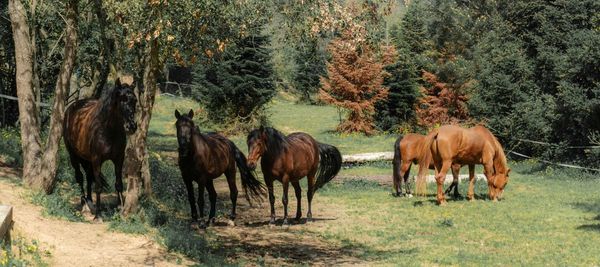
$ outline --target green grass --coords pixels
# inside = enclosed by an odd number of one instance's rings
[[[591,266],[600,264],[600,256],[597,252],[597,245],[600,241],[600,197],[597,193],[600,180],[580,180],[564,179],[560,180],[547,177],[542,173],[524,174],[519,171],[527,172],[528,167],[513,163],[517,170],[513,176],[501,202],[494,203],[486,199],[487,185],[481,181],[476,184],[476,195],[479,199],[471,203],[465,200],[449,201],[447,206],[440,207],[435,204],[434,185],[428,186],[430,196],[426,198],[395,198],[390,195],[390,188],[362,180],[352,180],[327,186],[320,194],[326,202],[345,207],[346,216],[336,223],[314,232],[349,249],[356,247],[368,249],[356,253],[359,257],[376,263],[416,265],[524,265],[528,266],[549,265],[576,265]],[[460,185],[461,194],[466,195],[466,182]]]

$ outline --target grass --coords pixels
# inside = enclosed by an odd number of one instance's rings
[[[494,203],[486,200],[486,183],[481,181],[476,184],[476,201],[470,202],[463,200],[454,201],[450,198],[447,206],[440,207],[435,204],[434,185],[428,185],[429,197],[397,198],[391,196],[391,186],[379,184],[391,176],[391,163],[380,162],[344,168],[338,178],[317,192],[313,207],[323,213],[314,212],[317,218],[324,216],[323,209],[328,209],[333,220],[322,220],[313,224],[297,225],[288,229],[278,227],[258,226],[217,227],[204,232],[192,231],[189,227],[189,208],[179,171],[174,162],[177,145],[175,134],[173,110],[187,111],[191,108],[202,114],[201,107],[191,100],[162,96],[157,98],[149,135],[150,163],[155,196],[151,199],[144,199],[140,213],[125,220],[116,215],[116,210],[108,209],[104,219],[112,231],[149,235],[170,251],[178,252],[199,263],[209,265],[257,265],[269,264],[268,257],[275,257],[286,263],[302,264],[312,260],[351,257],[372,265],[534,265],[571,265],[594,266],[600,264],[597,246],[600,242],[600,197],[597,193],[600,183],[595,174],[552,168],[530,162],[510,163],[513,172],[502,202]],[[384,151],[391,151],[396,136],[384,134],[368,137],[361,135],[344,135],[333,133],[338,117],[336,109],[331,107],[296,104],[277,97],[268,108],[272,124],[285,133],[304,131],[314,136],[319,141],[336,145],[345,154]],[[59,174],[59,193],[51,196],[33,196],[34,201],[44,207],[45,214],[75,221],[80,220],[72,201],[77,199],[78,189],[74,184],[71,167],[63,160]],[[304,253],[311,256],[291,255],[291,249],[266,240],[266,234],[286,235],[292,248],[303,238],[313,238],[331,251],[327,252],[303,245]],[[216,214],[221,217],[230,210],[227,192],[220,190]],[[258,241],[269,245],[254,245],[237,238],[235,230],[254,233]],[[102,169],[111,186],[114,182],[112,167],[109,163]],[[242,150],[246,150],[244,134],[230,137]],[[290,215],[295,213],[295,198],[290,191]],[[281,191],[280,183],[275,183],[276,201],[280,203]],[[197,120],[202,131],[211,130],[211,126]],[[460,183],[461,195],[466,195],[466,183]],[[281,216],[282,211],[279,207],[276,215]],[[306,191],[306,185],[304,180],[301,187]],[[267,213],[267,204],[261,212]],[[217,183],[224,183],[224,179],[218,179]]]
[[[326,239],[335,241],[348,249],[355,247],[369,248],[357,255],[366,260],[381,264],[432,265],[574,265],[593,266],[600,262],[596,244],[600,241],[600,198],[597,193],[600,180],[552,179],[542,173],[526,174],[520,173],[529,165],[512,163],[516,170],[504,195],[506,200],[494,203],[485,199],[486,183],[478,182],[476,188],[477,200],[471,203],[465,200],[449,201],[448,206],[440,207],[435,204],[433,195],[435,186],[429,185],[430,196],[426,198],[392,198],[388,187],[362,180],[353,180],[327,186],[321,193],[322,201],[345,207],[346,216],[335,223],[314,232]],[[466,195],[466,184],[460,186],[461,194]]]

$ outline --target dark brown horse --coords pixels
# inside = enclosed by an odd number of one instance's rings
[[[113,90],[100,99],[88,99],[76,101],[67,108],[65,115],[63,129],[64,143],[69,154],[71,163],[75,171],[75,177],[81,189],[82,197],[82,204],[87,204],[92,212],[99,218],[101,200],[100,195],[102,188],[106,186],[106,182],[101,172],[101,166],[106,160],[111,160],[114,165],[116,179],[115,184],[120,206],[124,203],[123,194],[122,171],[126,142],[126,134],[130,134],[136,131],[135,113],[137,100],[134,94],[132,85],[121,84],[118,78]],[[87,182],[87,194],[84,194],[83,183],[83,175],[81,168],[86,172]],[[92,183],[96,194],[96,207],[94,207],[92,200]]]
[[[510,169],[507,164],[505,153],[501,145],[495,137],[489,130],[482,126],[477,126],[467,129],[454,125],[446,125],[434,130],[428,134],[421,149],[422,156],[419,161],[425,163],[420,166],[418,179],[423,180],[427,169],[423,167],[429,165],[432,159],[436,170],[437,194],[437,200],[440,205],[446,203],[442,189],[446,173],[453,163],[464,165],[469,165],[469,186],[467,198],[472,201],[474,197],[474,184],[475,180],[474,169],[475,164],[482,164],[484,168],[484,173],[488,182],[488,193],[491,200],[495,201],[502,196],[504,189],[508,182],[509,178]]]
[[[393,172],[393,185],[395,192],[395,196],[399,197],[402,196],[402,183],[404,183],[406,190],[405,195],[411,197],[411,193],[409,180],[411,166],[413,163],[418,164],[418,160],[421,156],[420,151],[422,144],[425,139],[425,135],[411,133],[399,137],[396,141],[394,147]],[[458,164],[452,164],[453,182],[444,193],[447,194],[454,189],[454,197],[457,198],[461,196],[458,191],[459,173],[461,166]],[[429,169],[434,169],[433,161],[429,166]]]
[[[335,177],[340,170],[342,161],[341,155],[336,147],[315,141],[311,136],[305,133],[293,133],[287,136],[270,127],[263,127],[252,131],[248,136],[247,141],[249,154],[248,163],[250,168],[255,169],[258,159],[261,158],[261,167],[268,190],[271,210],[270,224],[275,224],[273,181],[277,180],[283,183],[283,196],[284,214],[283,225],[288,224],[288,191],[289,183],[293,185],[297,201],[297,207],[296,220],[300,219],[302,215],[301,208],[301,188],[299,182],[304,176],[308,178],[308,207],[307,220],[312,221],[311,204],[315,191]]]
[[[265,190],[261,182],[256,179],[247,164],[245,156],[235,145],[232,141],[216,133],[210,133],[202,134],[193,121],[193,111],[183,115],[177,110],[175,111],[178,145],[179,143],[179,165],[188,194],[188,199],[190,206],[193,223],[198,220],[192,181],[196,181],[199,187],[198,205],[200,210],[201,227],[205,226],[203,219],[204,215],[204,188],[208,190],[211,207],[208,221],[209,225],[214,223],[216,201],[217,195],[212,181],[225,173],[230,191],[230,198],[232,203],[231,220],[235,220],[238,191],[236,184],[236,165],[240,172],[241,180],[246,197],[249,202],[253,199],[260,199]]]

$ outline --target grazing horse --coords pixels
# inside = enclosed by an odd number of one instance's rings
[[[411,133],[406,135],[398,137],[394,145],[393,172],[393,185],[396,197],[402,196],[402,183],[404,183],[406,188],[406,196],[412,196],[411,193],[409,179],[411,166],[413,163],[418,164],[418,160],[420,157],[419,150],[422,144],[425,139],[425,135]],[[444,193],[447,194],[454,188],[454,197],[457,198],[461,196],[458,191],[459,173],[461,166],[458,164],[452,164],[453,182]],[[434,169],[433,163],[431,163],[428,169]]]
[[[87,203],[91,211],[95,214],[95,218],[99,218],[101,202],[100,195],[102,188],[106,186],[106,181],[101,172],[101,166],[106,160],[111,160],[114,165],[116,181],[115,188],[118,194],[119,206],[124,204],[123,194],[122,172],[126,143],[126,134],[133,134],[136,130],[135,114],[137,100],[132,85],[123,84],[117,79],[113,90],[99,99],[88,99],[76,101],[67,108],[65,115],[63,127],[63,136],[65,145],[70,157],[70,161],[75,171],[75,178],[81,189],[82,198],[82,205]],[[82,167],[86,173],[87,181],[87,194],[84,195]],[[92,201],[92,184],[95,184],[96,200],[96,208]]]
[[[255,169],[259,158],[261,158],[261,167],[268,190],[271,210],[270,224],[275,224],[275,215],[273,185],[274,179],[283,183],[283,196],[284,214],[283,225],[288,224],[288,188],[290,182],[293,186],[297,200],[296,220],[301,219],[301,189],[299,181],[306,176],[308,180],[308,207],[307,220],[312,221],[311,203],[315,191],[335,177],[340,170],[342,161],[341,155],[336,147],[315,141],[311,136],[305,133],[293,133],[287,136],[271,127],[261,127],[249,133],[247,140],[249,154],[248,159],[249,168]]]
[[[211,206],[208,221],[209,225],[214,223],[216,201],[217,195],[212,181],[225,173],[230,191],[230,198],[232,203],[231,220],[235,220],[238,191],[236,184],[236,165],[240,172],[242,185],[249,203],[252,199],[260,199],[265,190],[261,182],[256,179],[247,164],[245,156],[235,145],[232,141],[216,133],[201,133],[193,121],[193,111],[183,115],[177,110],[175,111],[179,157],[179,165],[187,191],[193,223],[198,220],[196,205],[194,199],[194,191],[192,181],[196,181],[199,187],[198,205],[200,210],[201,227],[205,226],[203,219],[204,215],[204,189],[207,189]]]
[[[474,184],[475,180],[474,169],[475,164],[482,164],[484,168],[484,173],[488,182],[488,190],[489,198],[494,201],[501,197],[505,187],[508,183],[510,170],[508,167],[506,157],[503,148],[496,138],[489,130],[482,126],[477,126],[467,129],[454,125],[446,125],[434,130],[428,134],[421,148],[421,157],[418,161],[425,163],[419,166],[419,174],[418,179],[424,179],[424,175],[427,169],[423,166],[428,166],[433,159],[436,171],[437,193],[437,200],[440,205],[445,204],[445,200],[442,188],[446,173],[453,163],[464,165],[469,165],[469,185],[467,198],[472,201],[474,197]]]

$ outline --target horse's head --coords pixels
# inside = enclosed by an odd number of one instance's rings
[[[195,127],[193,120],[193,110],[191,110],[186,114],[181,114],[177,109],[175,112],[176,121],[177,137],[180,152],[186,154],[188,150],[189,146],[191,142],[193,130]]]
[[[489,195],[491,199],[491,200],[495,201],[501,198],[505,188],[508,183],[509,179],[509,174],[511,170],[510,168],[507,168],[505,172],[499,172],[494,175],[489,185]]]
[[[134,93],[134,86],[127,84],[121,84],[120,79],[117,79],[115,83],[114,96],[116,100],[116,104],[124,122],[124,126],[127,133],[130,134],[134,133],[137,129],[137,125],[135,119],[135,115],[136,109],[137,99]]]
[[[267,136],[264,127],[261,127],[250,132],[247,138],[248,152],[248,167],[253,170],[256,168],[258,159],[261,157],[266,150]]]

